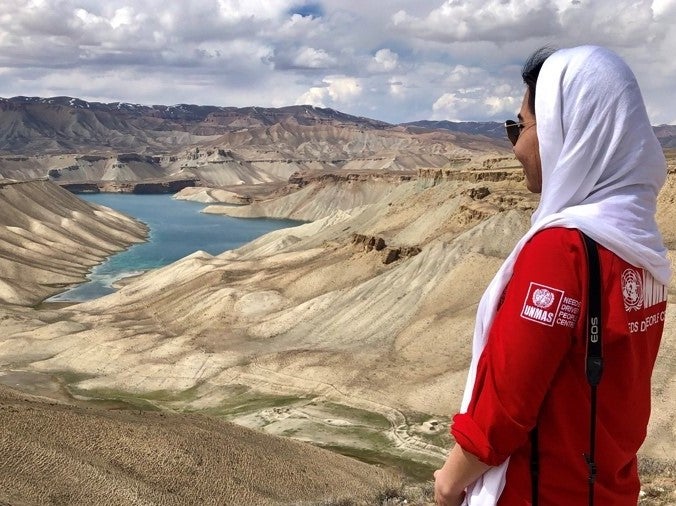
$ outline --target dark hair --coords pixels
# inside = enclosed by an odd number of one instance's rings
[[[545,46],[538,49],[531,54],[526,61],[522,69],[522,78],[529,91],[529,106],[532,113],[535,114],[535,104],[536,84],[541,69],[546,59],[557,50],[554,48],[549,46]]]

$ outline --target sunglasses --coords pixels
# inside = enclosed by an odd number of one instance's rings
[[[517,143],[520,134],[523,130],[532,126],[537,123],[534,121],[527,125],[523,122],[516,122],[512,120],[507,120],[504,124],[507,136],[513,146]]]
[[[506,120],[504,124],[507,136],[512,145],[515,145],[517,142],[522,129],[524,128],[524,122],[518,122],[511,120]]]

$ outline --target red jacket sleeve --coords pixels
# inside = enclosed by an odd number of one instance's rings
[[[536,424],[539,409],[560,365],[572,347],[574,338],[584,326],[579,317],[583,313],[582,298],[586,288],[587,271],[584,247],[578,231],[572,229],[552,228],[537,233],[525,246],[516,260],[512,277],[503,295],[503,299],[490,330],[486,346],[480,358],[472,397],[466,413],[455,415],[451,429],[452,434],[459,445],[488,465],[499,465],[527,440],[528,434]]]

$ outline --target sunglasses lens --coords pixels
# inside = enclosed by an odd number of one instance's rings
[[[518,139],[520,131],[519,130],[519,124],[511,120],[507,120],[504,124],[507,136],[511,143],[515,145]]]

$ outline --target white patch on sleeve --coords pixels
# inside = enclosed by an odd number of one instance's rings
[[[564,298],[564,291],[536,283],[531,282],[524,303],[521,313],[521,318],[549,326],[554,326],[559,311]]]

